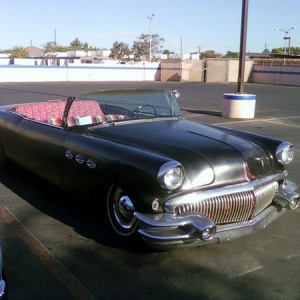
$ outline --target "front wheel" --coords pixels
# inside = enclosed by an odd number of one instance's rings
[[[134,215],[135,210],[132,202],[129,195],[120,188],[112,185],[109,190],[107,197],[106,203],[107,217],[109,225],[113,231],[118,237],[125,238],[131,238],[137,235],[137,220]]]

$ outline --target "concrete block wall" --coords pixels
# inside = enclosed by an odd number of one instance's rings
[[[300,86],[300,66],[285,66],[287,65],[279,66],[272,66],[254,65],[252,72],[252,82],[255,83],[273,84],[286,85]]]
[[[226,82],[227,78],[227,69],[228,61],[226,60],[220,60],[208,59],[206,60],[206,64],[205,71],[206,69],[205,76],[205,81],[208,82]]]
[[[189,61],[182,61],[182,81],[195,82],[203,82],[204,80],[204,61],[202,60],[193,60]]]
[[[35,82],[58,81],[153,81],[160,80],[160,68],[159,63],[125,64],[112,65],[98,64],[89,64],[77,66],[52,66],[32,65],[27,62],[27,64],[17,65],[18,64],[10,65],[0,65],[0,82]]]
[[[206,67],[205,69],[206,73],[206,77],[205,82],[237,82],[238,80],[239,60],[235,59],[217,59],[219,60],[208,59],[206,62]],[[250,60],[246,60],[245,63],[244,82],[250,82],[253,63],[254,62]]]
[[[36,82],[59,81],[155,81],[166,80],[179,81],[202,82],[237,82],[239,64],[238,60],[218,59],[211,59],[196,61],[185,61],[169,62],[165,65],[161,62],[144,62],[132,64],[128,63],[122,64],[114,61],[110,61],[99,64],[81,64],[77,61],[72,63],[65,64],[65,59],[60,60],[60,65],[42,65],[42,59],[14,59],[14,64],[10,64],[10,58],[0,58],[0,82]],[[289,66],[285,65],[279,66],[266,66],[255,64],[250,60],[246,60],[245,65],[245,74],[244,81],[248,82],[272,84],[278,84],[300,86],[300,66],[295,65]]]
[[[237,60],[228,60],[227,75],[227,82],[237,82],[238,80],[239,64],[239,60],[235,59]],[[251,82],[251,77],[253,65],[253,61],[251,60],[246,60],[245,63],[244,78],[244,82]]]

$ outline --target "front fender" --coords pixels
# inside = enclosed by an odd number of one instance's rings
[[[229,128],[221,127],[213,125],[208,125],[208,126],[216,128],[224,132],[234,135],[238,137],[243,138],[257,145],[265,151],[268,156],[269,159],[272,166],[273,170],[279,170],[283,172],[284,168],[281,164],[280,165],[276,159],[276,150],[279,145],[284,141],[280,139],[262,135],[233,129]]]

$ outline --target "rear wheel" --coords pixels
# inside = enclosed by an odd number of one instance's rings
[[[137,221],[134,215],[135,210],[132,202],[129,195],[120,188],[112,185],[109,190],[107,197],[106,203],[107,217],[109,225],[113,231],[118,237],[125,238],[131,238],[137,236]]]

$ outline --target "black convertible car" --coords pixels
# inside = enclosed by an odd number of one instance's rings
[[[173,248],[203,245],[225,241],[249,234],[266,226],[286,210],[298,208],[299,199],[295,184],[286,179],[287,173],[284,166],[292,161],[294,152],[293,145],[286,141],[211,125],[192,122],[183,118],[176,102],[179,92],[159,89],[144,90],[134,89],[97,91],[84,94],[79,97],[33,103],[4,106],[0,107],[0,159],[2,163],[12,162],[28,170],[67,191],[88,196],[88,191],[92,191],[95,198],[105,210],[110,228],[121,238],[130,239],[139,235],[153,248],[164,250]],[[106,197],[100,197],[100,192],[106,191]]]

